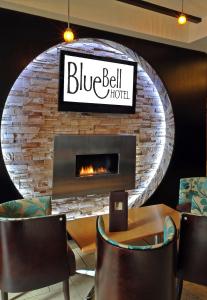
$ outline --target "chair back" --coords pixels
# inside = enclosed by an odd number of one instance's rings
[[[65,215],[53,215],[55,216],[51,216],[17,219],[0,219],[0,289],[4,291],[13,292],[21,292],[35,289],[50,285],[69,278],[69,271],[70,267],[67,252],[66,223],[66,219]]]
[[[179,205],[183,205],[189,203],[191,204],[192,203],[192,199],[193,197],[197,197],[201,198],[206,197],[207,199],[207,177],[193,177],[189,178],[182,178],[180,179],[179,198]]]
[[[51,214],[51,196],[40,196],[36,197],[33,197],[15,200],[13,200],[6,202],[0,204],[0,218],[18,218],[35,217],[49,215]]]
[[[171,237],[170,239],[166,238],[165,242],[157,245],[150,246],[132,246],[118,243],[107,238],[102,226],[100,225],[102,221],[100,216],[97,220],[97,259],[95,285],[96,300],[135,300],[139,299],[146,300],[156,299],[163,300],[175,300],[176,295],[176,230],[172,220],[172,227],[167,229]],[[165,236],[168,235],[165,230]]]
[[[189,214],[183,214],[181,218],[180,235],[179,251],[178,260],[178,272],[179,276],[184,280],[190,281],[199,284],[207,285],[207,262],[206,258],[207,252],[207,216],[200,216]]]

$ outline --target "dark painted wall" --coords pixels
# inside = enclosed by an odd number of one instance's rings
[[[164,83],[170,97],[174,113],[176,130],[174,150],[170,165],[167,171],[166,175],[158,188],[146,204],[165,203],[171,206],[175,206],[178,198],[179,178],[189,176],[205,176],[205,170],[206,152],[205,147],[206,143],[205,130],[205,103],[207,96],[207,55],[203,53],[134,38],[74,25],[72,26],[78,38],[91,37],[112,40],[122,44],[134,50],[152,65]],[[61,42],[62,42],[62,33],[67,25],[61,22],[2,9],[0,9],[0,37],[1,41],[0,52],[0,119],[2,113],[6,98],[15,80],[26,65],[36,56],[50,47]],[[11,181],[4,164],[0,150],[0,182],[1,186],[0,201],[2,202],[21,197]]]

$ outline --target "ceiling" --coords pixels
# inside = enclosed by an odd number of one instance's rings
[[[169,44],[197,50],[207,52],[207,0],[184,0],[184,12],[202,18],[202,22],[198,24],[188,22],[185,26],[178,25],[175,18],[154,12],[113,0],[70,0],[70,22],[82,25],[114,32]],[[0,0],[0,7],[24,12],[63,21],[67,21],[67,0]],[[181,10],[182,0],[144,0],[152,3],[176,10]]]

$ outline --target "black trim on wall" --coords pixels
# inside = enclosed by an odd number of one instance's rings
[[[146,204],[164,203],[174,207],[178,201],[179,178],[183,177],[200,176],[205,176],[206,154],[206,127],[205,123],[206,113],[207,83],[207,55],[204,53],[135,38],[76,25],[72,25],[77,38],[100,38],[114,41],[132,49],[144,58],[156,71],[165,85],[170,98],[174,113],[176,134],[174,150],[170,164],[165,176],[158,188],[147,202]],[[12,11],[4,9],[0,9],[0,35],[1,39],[0,56],[0,118],[8,94],[15,80],[21,72],[31,61],[35,57],[42,52],[55,45],[62,42],[62,33],[66,27],[66,23],[27,14]],[[20,198],[21,196],[14,186],[6,170],[3,160],[1,150],[0,152],[0,177],[1,187],[0,202],[4,202],[12,199]]]

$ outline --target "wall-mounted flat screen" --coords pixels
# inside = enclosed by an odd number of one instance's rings
[[[93,112],[114,113],[135,113],[136,91],[137,63],[135,62],[91,55],[68,51],[61,50],[60,54],[59,99],[59,111]]]

